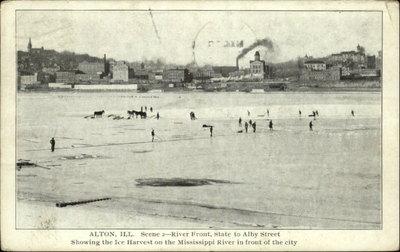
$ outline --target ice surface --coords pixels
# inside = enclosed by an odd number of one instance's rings
[[[278,93],[256,94],[234,93],[171,93],[149,94],[127,93],[88,93],[58,92],[54,93],[18,93],[17,159],[27,159],[52,169],[23,169],[17,172],[17,226],[21,228],[41,228],[40,219],[43,212],[50,211],[55,215],[51,228],[97,227],[154,228],[164,227],[265,228],[357,229],[361,228],[380,229],[381,208],[380,123],[380,93]],[[161,187],[137,186],[135,180],[152,178],[208,180],[221,180],[233,183],[212,183],[200,186],[182,187]],[[81,201],[107,197],[112,200],[54,210],[56,202]],[[238,124],[239,116],[245,121],[251,120],[257,123],[257,133],[236,133],[242,129]],[[141,106],[148,108],[149,119],[127,119],[126,110],[140,110]],[[125,217],[113,222],[86,217],[92,215],[104,216],[104,211]],[[314,122],[314,131],[309,131],[308,124],[312,119],[306,115],[317,109],[320,115]],[[103,108],[106,114],[101,118],[83,118]],[[49,139],[55,137],[57,150],[51,153]],[[210,137],[209,128],[203,128],[202,124],[213,125],[213,138]],[[274,122],[274,131],[269,131],[267,118]],[[189,112],[194,111],[198,120],[190,121]],[[113,120],[110,114],[124,116],[122,120]],[[155,141],[151,142],[151,129],[155,130]],[[63,215],[74,216],[74,220],[67,221]],[[157,112],[161,115],[160,121],[154,118]],[[355,118],[350,115],[351,109],[355,111]],[[268,108],[270,117],[265,116]],[[300,108],[302,117],[297,114]]]

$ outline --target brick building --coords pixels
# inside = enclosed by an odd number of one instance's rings
[[[320,70],[317,70],[303,69],[300,76],[300,80],[305,81],[333,81],[340,80],[341,76],[341,68],[339,67],[332,67],[332,68]]]
[[[374,56],[367,56],[366,61],[366,68],[369,69],[376,69],[376,57]]]
[[[382,50],[378,51],[378,55],[376,59],[376,68],[381,70],[382,68],[382,63],[383,65],[382,58],[382,51],[380,51]]]
[[[319,71],[326,70],[326,66],[325,62],[317,60],[309,60],[304,62],[304,66],[307,70],[314,71]]]
[[[76,73],[75,79],[77,83],[82,83],[86,82],[87,83],[91,83],[95,82],[96,83],[100,81],[100,74],[90,74],[79,72],[81,73]]]
[[[250,74],[254,76],[259,76],[263,78],[265,78],[267,75],[267,69],[266,64],[264,60],[260,60],[260,55],[258,51],[256,51],[254,57],[256,58],[252,61],[250,61]]]
[[[364,48],[359,45],[357,47],[357,51],[351,50],[353,51],[345,51],[335,54],[329,55],[328,60],[329,64],[339,66],[346,66],[352,68],[365,68],[366,60],[366,56],[364,50]]]
[[[70,84],[74,84],[76,81],[76,76],[75,71],[59,71],[57,72],[56,73],[56,82],[59,83]]]
[[[38,74],[36,73],[33,75],[24,75],[20,76],[20,84],[24,85],[37,84],[38,82]]]
[[[126,62],[120,61],[118,62],[116,62],[113,66],[113,74],[112,81],[115,82],[128,82],[129,78],[129,68],[127,64],[124,63]]]
[[[177,83],[190,82],[190,75],[188,69],[180,69],[176,68],[178,69],[168,69],[163,71],[163,81],[166,82]]]

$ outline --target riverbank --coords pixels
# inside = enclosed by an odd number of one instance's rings
[[[93,92],[135,92],[139,93],[170,92],[236,92],[253,93],[288,92],[380,92],[382,88],[380,80],[354,80],[332,81],[314,81],[310,82],[292,81],[270,81],[260,82],[223,82],[207,83],[194,85],[182,84],[178,86],[171,87],[164,84],[139,84],[121,85],[117,84],[109,85],[93,85],[87,84],[65,85],[56,85],[57,88],[48,86],[50,85],[36,86],[35,88],[23,90],[18,90],[18,92]]]
[[[79,93],[108,93],[112,92],[127,93],[150,94],[167,93],[204,93],[208,92],[219,93],[253,93],[252,90],[241,91],[239,90],[229,90],[220,89],[210,90],[194,89],[196,90],[185,88],[173,88],[175,89],[162,90],[156,89],[158,92],[154,92],[151,90],[144,92],[136,90],[83,90],[67,89],[46,89],[24,90],[17,90],[18,93]],[[271,93],[327,93],[334,92],[332,93],[343,92],[381,92],[382,88],[367,87],[365,88],[339,87],[321,87],[304,86],[300,87],[289,87],[285,90],[264,90],[261,92],[254,92],[254,94]]]

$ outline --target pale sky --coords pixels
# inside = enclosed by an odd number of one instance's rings
[[[262,48],[257,48],[249,53],[239,64],[244,64],[254,57],[254,50],[261,50],[261,58],[269,62],[279,62],[297,58],[306,54],[316,57],[324,56],[346,50],[356,50],[357,43],[364,46],[368,54],[376,54],[381,48],[381,12],[319,12],[227,11],[152,11],[154,25],[149,11],[17,11],[17,49],[27,51],[28,38],[32,38],[33,47],[42,47],[59,51],[66,50],[102,57],[104,53],[117,60],[138,61],[145,59],[164,58],[168,63],[185,64],[191,62],[195,57],[197,64],[235,65],[235,59],[243,47],[235,47],[242,41],[245,48],[257,39],[268,38],[274,43],[276,50],[272,52]],[[195,41],[195,47],[193,51],[193,41]],[[232,40],[235,46],[230,45]]]

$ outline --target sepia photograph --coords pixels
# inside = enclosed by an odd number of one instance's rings
[[[16,1],[1,2],[0,166],[1,188],[0,251],[356,251],[398,251],[399,245],[399,4],[394,1],[216,1]]]
[[[376,11],[162,10],[26,10],[15,12],[16,94],[15,220],[17,229],[89,229],[112,228],[147,229],[266,229],[323,230],[378,230],[382,228],[382,172],[381,129],[382,118],[382,11]]]

